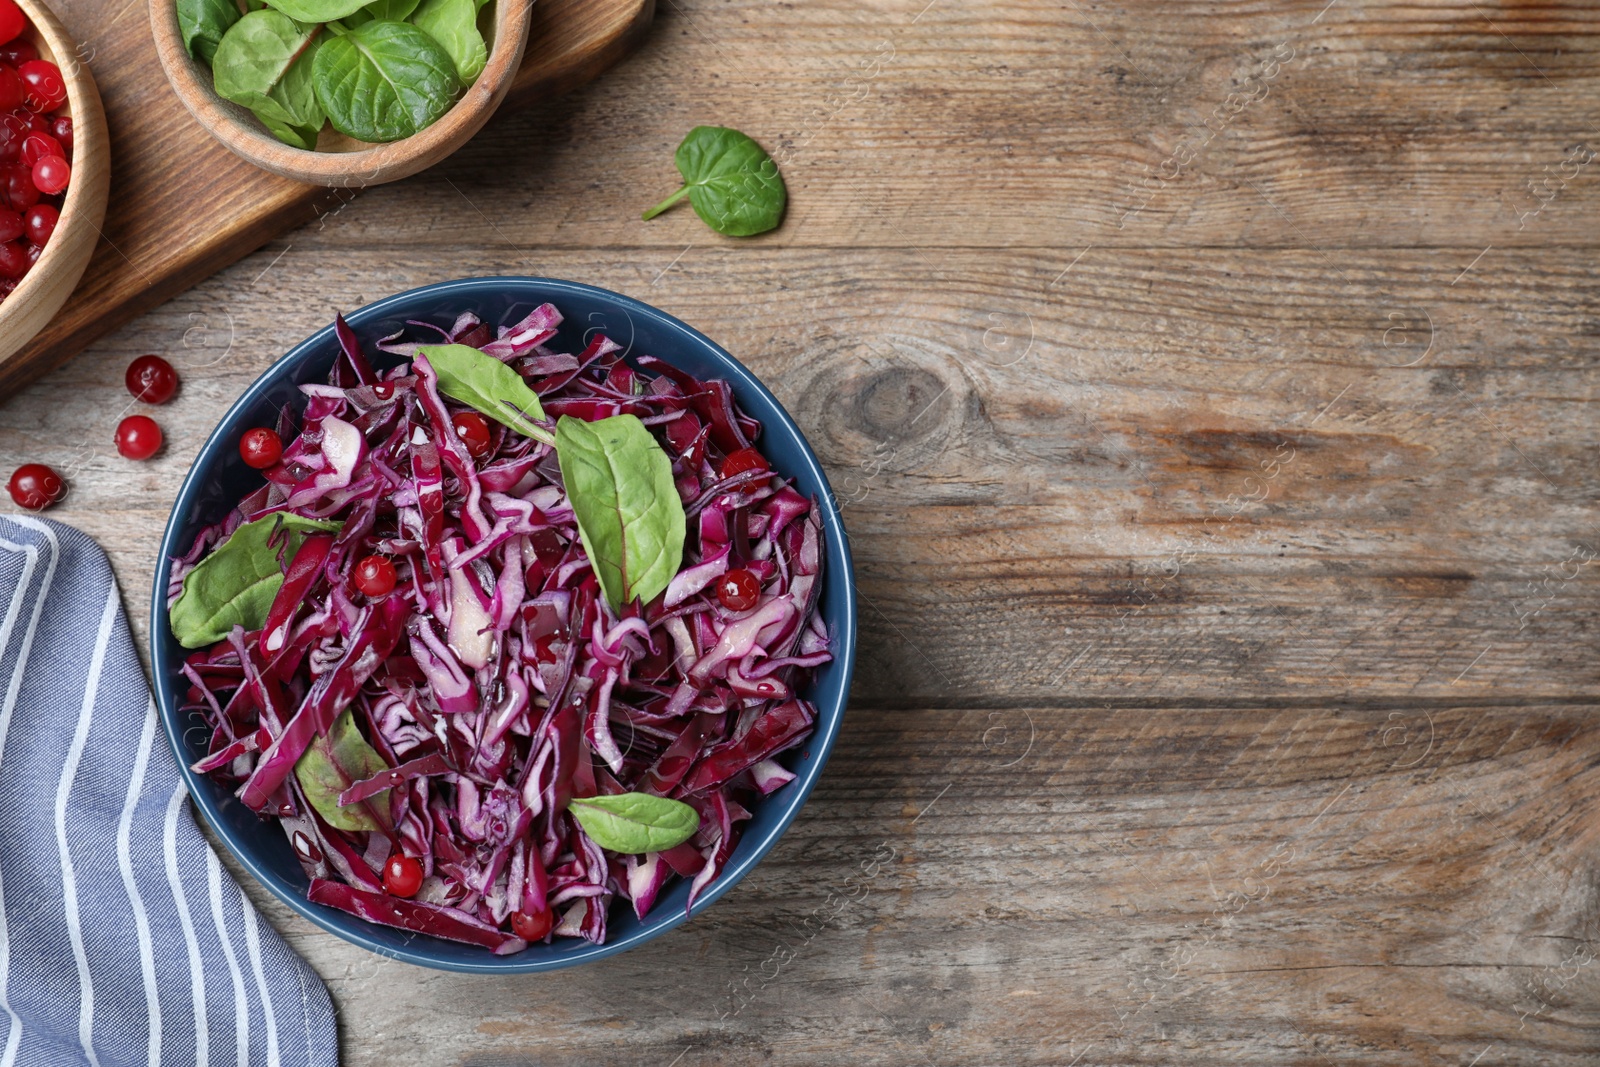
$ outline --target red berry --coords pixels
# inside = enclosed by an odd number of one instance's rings
[[[8,242],[23,236],[27,229],[22,215],[7,208],[0,207],[0,242]]]
[[[720,473],[724,479],[749,471],[770,469],[765,457],[753,448],[744,448],[731,453],[723,462]]]
[[[9,111],[21,106],[24,99],[24,82],[10,63],[0,62],[0,110]]]
[[[242,435],[240,443],[240,453],[246,464],[255,469],[264,469],[272,466],[280,460],[283,449],[282,442],[277,433],[270,429],[257,427],[248,430]]]
[[[159,426],[153,419],[143,415],[132,415],[123,419],[117,428],[115,441],[118,452],[126,458],[134,460],[148,459],[158,451],[163,441],[163,435]]]
[[[64,158],[64,149],[54,137],[46,133],[32,132],[24,139],[21,152],[21,160],[25,165],[32,166],[44,157],[53,155]]]
[[[492,445],[488,422],[483,416],[475,412],[463,412],[452,416],[452,423],[457,434],[462,440],[472,458],[481,459],[490,453]]]
[[[14,0],[0,0],[0,44],[5,44],[15,40],[26,28],[28,23],[26,18]]]
[[[520,911],[513,913],[511,919],[513,931],[517,937],[530,942],[540,941],[548,935],[554,924],[554,919],[551,910],[547,908],[533,915]]]
[[[59,210],[51,204],[40,203],[29,209],[23,218],[26,234],[29,241],[36,245],[43,246],[48,242],[59,220]]]
[[[390,856],[384,867],[383,876],[383,884],[386,891],[392,895],[405,898],[413,897],[420,889],[423,879],[423,871],[420,863],[414,858],[397,853]]]
[[[43,194],[52,195],[63,192],[70,182],[70,165],[61,155],[47,155],[38,159],[32,166],[32,180],[35,187]],[[24,154],[27,151],[25,141]]]
[[[50,134],[62,145],[69,157],[73,147],[73,126],[72,119],[68,116],[57,116],[50,121]]]
[[[17,70],[25,86],[27,109],[36,112],[45,112],[54,110],[66,102],[67,92],[64,80],[58,67],[53,63],[39,58],[20,64]]]
[[[386,595],[394,589],[397,583],[397,573],[393,563],[387,557],[380,555],[369,555],[360,560],[356,565],[353,572],[353,583],[358,592],[369,597],[380,597]]]
[[[60,476],[51,468],[42,464],[31,463],[20,466],[11,477],[8,487],[11,496],[17,505],[28,510],[42,510],[59,501],[65,494],[65,485]]]
[[[30,168],[18,163],[13,163],[8,165],[0,166],[0,200],[12,209],[21,212],[29,209],[40,201],[40,190],[35,186]],[[20,141],[17,148],[20,155]]]
[[[755,606],[760,598],[760,585],[754,574],[747,569],[740,568],[728,572],[718,579],[716,587],[718,598],[725,607],[732,611],[745,611]]]
[[[16,67],[25,62],[40,58],[37,50],[30,42],[20,39],[16,39],[8,43],[0,44],[0,62],[4,62]],[[0,15],[0,20],[5,16]]]
[[[18,280],[27,274],[32,265],[27,256],[26,248],[22,242],[13,240],[5,243],[0,243],[0,277]]]
[[[20,160],[22,142],[32,131],[26,118],[16,113],[0,113],[0,163],[14,163]],[[0,199],[4,199],[4,189],[0,187]]]
[[[145,403],[154,404],[164,403],[173,396],[178,386],[178,377],[176,371],[167,361],[156,355],[151,354],[139,357],[130,363],[125,374],[125,384],[129,392],[137,399]],[[33,212],[43,211],[48,206],[40,205]],[[54,223],[53,218],[49,224],[53,229]],[[30,212],[30,224],[34,214]]]

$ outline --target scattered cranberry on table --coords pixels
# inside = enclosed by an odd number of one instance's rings
[[[134,460],[145,460],[154,455],[161,447],[163,435],[159,426],[153,419],[143,415],[131,415],[121,421],[116,431],[115,442],[119,453],[126,458]]]
[[[140,401],[149,404],[162,404],[169,400],[175,393],[179,383],[178,375],[170,363],[153,353],[138,357],[130,363],[125,374],[125,384],[130,394]],[[34,216],[31,211],[28,218],[30,227]],[[51,219],[48,224],[53,228],[55,222]],[[42,207],[33,209],[34,212],[42,211]]]
[[[59,501],[65,494],[65,482],[53,469],[43,464],[29,463],[21,466],[12,474],[8,486],[9,493],[16,504],[25,509],[37,511],[42,510]],[[7,0],[0,0],[2,5]]]
[[[245,431],[240,440],[240,453],[245,463],[254,469],[266,469],[276,464],[282,456],[283,447],[282,442],[277,433],[270,429],[258,427]]]

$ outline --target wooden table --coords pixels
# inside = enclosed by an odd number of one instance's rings
[[[507,1067],[537,1064],[1593,1064],[1600,1055],[1600,670],[1597,666],[1600,308],[1595,262],[1600,202],[1600,13],[1581,1],[1242,5],[944,0],[666,0],[642,52],[559,104],[501,122],[432,173],[370,192],[145,315],[0,406],[0,457],[44,459],[70,473],[74,496],[56,512],[108,546],[142,633],[155,545],[178,481],[219,412],[272,358],[333,315],[402,288],[454,276],[516,271],[584,279],[644,298],[703,328],[748,362],[796,413],[845,501],[863,596],[859,678],[841,744],[804,815],[761,868],[702,919],[625,956],[554,976],[491,980],[420,971],[349,948],[254,894],[333,989],[349,1065]],[[793,199],[782,230],[750,241],[719,238],[682,209],[645,225],[637,213],[675,187],[672,148],[698,122],[744,128],[778,153]],[[131,465],[110,448],[129,359],[164,351],[185,374],[160,459]]]

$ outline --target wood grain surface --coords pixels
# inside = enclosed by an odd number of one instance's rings
[[[1587,1065],[1600,1061],[1600,667],[1600,512],[1600,291],[1596,279],[1600,14],[1583,2],[980,4],[972,0],[668,0],[637,54],[559,103],[500,120],[438,169],[367,193],[132,321],[0,406],[0,458],[50,461],[69,474],[73,495],[54,513],[107,545],[141,635],[156,544],[179,479],[222,410],[271,360],[340,311],[430,280],[509,271],[581,279],[646,299],[715,336],[770,384],[812,440],[845,507],[862,595],[859,675],[841,740],[813,799],[773,855],[707,915],[646,946],[580,970],[500,981],[425,972],[350,949],[249,890],[331,985],[352,1067],[771,1064]],[[676,187],[672,148],[698,122],[737,126],[774,149],[792,196],[783,228],[750,241],[717,237],[684,208],[642,224],[637,214]],[[128,359],[163,351],[185,375],[158,458],[131,465],[111,449]]]
[[[276,176],[236,156],[203,129],[174,94],[156,56],[146,0],[63,0],[52,7],[77,38],[82,62],[91,67],[101,91],[112,136],[112,203],[88,271],[70,301],[29,344],[0,362],[0,390],[13,390],[82,350],[92,340],[231,263],[283,231],[338,211],[358,194],[355,190],[320,188]],[[655,0],[539,0],[534,6],[525,58],[503,106],[548,105],[562,93],[593,78],[624,56],[650,24]]]

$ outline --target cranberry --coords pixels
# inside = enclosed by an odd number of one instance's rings
[[[769,470],[769,465],[764,457],[753,448],[744,448],[731,453],[723,462],[720,472],[724,479],[752,470]]]
[[[22,142],[32,131],[25,117],[15,113],[0,113],[0,163],[14,163],[20,160]],[[4,198],[4,190],[0,187],[0,199]]]
[[[73,122],[69,116],[57,116],[50,121],[50,134],[61,144],[69,158],[73,147]]]
[[[64,80],[58,67],[53,63],[39,58],[20,64],[17,69],[26,89],[26,106],[36,113],[54,110],[66,102],[67,92]]]
[[[395,588],[398,579],[395,566],[387,557],[375,554],[364,557],[356,565],[353,572],[353,583],[358,592],[369,597],[380,597],[386,595]]]
[[[158,451],[163,441],[163,435],[159,426],[153,419],[143,415],[132,415],[123,419],[117,428],[115,441],[118,452],[126,458],[134,460],[148,459]]]
[[[156,355],[151,354],[136,358],[128,367],[125,376],[125,384],[128,390],[136,399],[149,404],[163,404],[173,396],[178,386],[178,377],[176,371],[167,361]],[[42,211],[46,206],[41,204],[34,212]],[[53,229],[54,223],[53,218],[49,223]]]
[[[265,469],[277,463],[281,457],[283,449],[282,442],[277,433],[270,429],[257,427],[248,430],[242,435],[239,446],[241,455],[246,464],[256,469]]]
[[[46,133],[32,132],[24,139],[21,152],[21,162],[31,167],[44,157],[53,155],[64,158],[64,149],[54,137]]]
[[[0,0],[0,44],[5,44],[14,40],[26,29],[28,21],[14,0]]]
[[[423,878],[423,871],[419,862],[414,858],[397,853],[391,856],[385,864],[383,874],[383,884],[386,891],[392,895],[405,898],[413,897],[420,889]]]
[[[52,195],[64,192],[70,181],[70,166],[63,156],[57,155],[45,155],[37,160],[32,166],[32,182],[40,193]],[[24,150],[26,154],[26,141]]]
[[[22,215],[0,206],[0,242],[8,242],[23,236],[27,229]]]
[[[483,416],[475,412],[461,412],[452,417],[452,425],[473,459],[481,459],[490,453],[492,445],[488,422]]]
[[[11,209],[21,212],[29,209],[40,201],[40,190],[35,186],[30,168],[16,162],[8,165],[0,166],[0,201],[4,201]],[[18,148],[20,154],[20,142]]]
[[[40,58],[37,50],[30,42],[20,39],[16,39],[8,43],[0,44],[0,62],[4,62],[17,67],[22,63]]]
[[[716,587],[718,599],[727,608],[732,611],[745,611],[755,606],[759,600],[760,592],[760,585],[754,574],[747,569],[740,568],[729,571],[718,579]]]
[[[59,219],[59,210],[50,204],[40,203],[29,209],[23,219],[27,237],[33,244],[41,246],[45,245],[53,233]]]
[[[516,936],[530,942],[540,941],[548,935],[554,924],[553,914],[548,907],[533,915],[520,911],[513,913],[511,918],[512,928]]]
[[[20,279],[25,276],[32,264],[27,257],[26,249],[22,242],[13,240],[5,243],[0,243],[0,276],[12,279]]]
[[[17,505],[28,510],[42,510],[59,501],[65,494],[65,484],[59,475],[51,468],[42,464],[31,463],[20,466],[11,477],[8,487],[11,496]]]
[[[0,110],[9,111],[22,105],[24,98],[24,83],[14,68],[8,63],[0,62]]]

